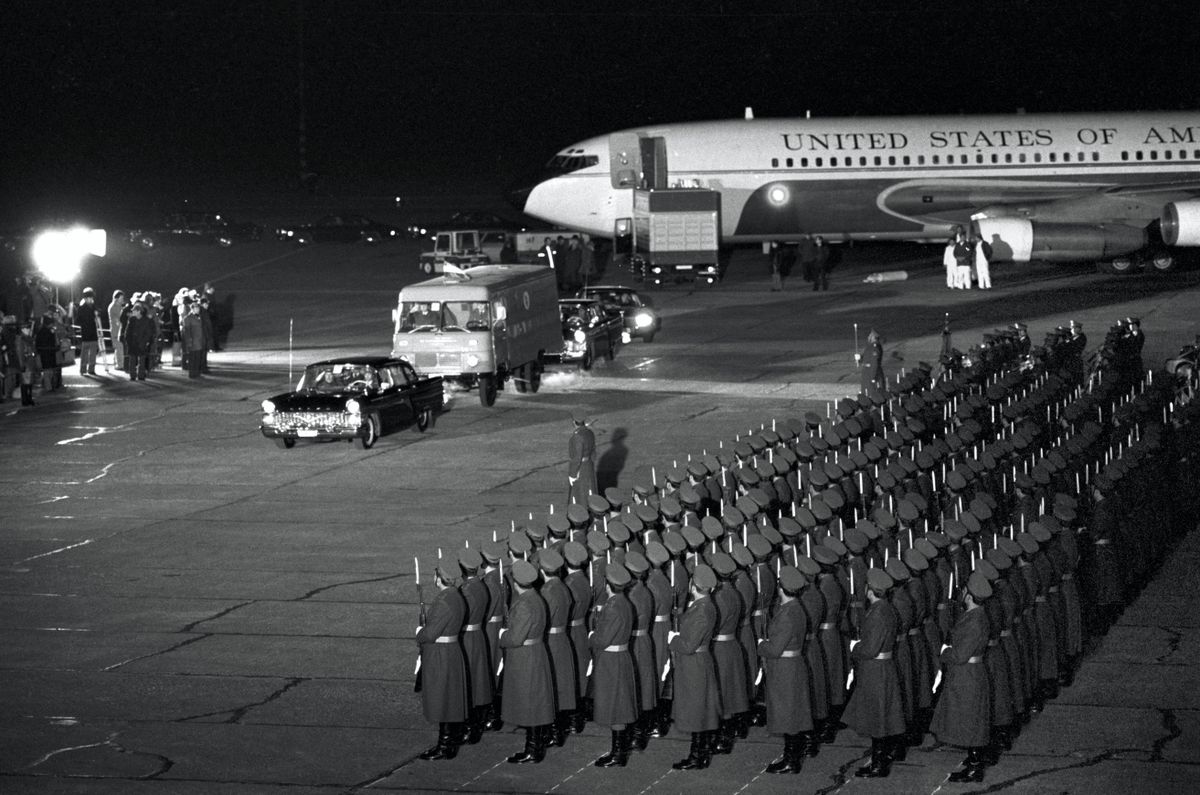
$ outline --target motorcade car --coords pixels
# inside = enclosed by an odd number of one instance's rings
[[[203,244],[215,244],[226,248],[237,242],[258,241],[264,232],[261,226],[248,222],[236,222],[219,212],[189,210],[165,214],[157,225],[129,230],[129,240],[145,249],[152,249],[161,245],[194,243]]]
[[[418,261],[418,267],[424,274],[431,275],[444,272],[447,263],[463,269],[491,263],[501,263],[506,234],[503,230],[469,229],[438,231],[434,236],[433,250],[421,252]]]
[[[307,366],[294,391],[281,394],[263,401],[260,429],[264,437],[274,439],[281,448],[292,448],[298,440],[330,441],[335,440],[356,441],[362,449],[370,449],[389,428],[412,425],[421,433],[427,429],[446,403],[443,380],[440,376],[420,375],[409,362],[386,356],[357,356],[319,361]]]
[[[619,312],[623,320],[624,326],[629,338],[639,338],[646,342],[652,342],[655,336],[661,328],[661,317],[651,305],[649,299],[641,297],[634,288],[618,285],[589,285],[578,292],[576,297],[596,299],[609,310]]]
[[[602,356],[610,361],[614,358],[618,347],[622,344],[624,329],[623,321],[619,313],[607,310],[599,301],[592,299],[560,299],[558,303],[563,337],[562,349],[546,356],[548,362],[561,364],[577,363],[582,370],[590,370],[597,356]]]
[[[280,240],[294,242],[299,245],[307,245],[317,243],[352,243],[361,242],[372,245],[398,238],[400,231],[394,226],[372,220],[362,215],[350,214],[336,214],[325,216],[310,224],[278,227],[274,235]]]

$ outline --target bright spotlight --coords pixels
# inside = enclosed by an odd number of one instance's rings
[[[34,263],[38,269],[49,281],[59,284],[69,283],[79,275],[84,257],[88,255],[104,256],[106,252],[106,232],[101,229],[90,230],[80,227],[67,230],[48,230],[40,234],[35,240],[32,246],[31,255]]]
[[[785,204],[789,200],[790,193],[787,187],[783,185],[773,185],[768,192],[768,197],[771,202],[777,206]]]

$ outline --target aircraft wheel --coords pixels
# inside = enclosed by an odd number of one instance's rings
[[[496,376],[492,375],[481,375],[478,382],[479,396],[481,405],[485,407],[491,407],[495,402],[497,394]]]
[[[378,440],[380,432],[380,422],[377,415],[372,414],[367,419],[367,426],[365,435],[357,438],[358,446],[364,450],[371,449]]]
[[[1111,260],[1098,263],[1098,269],[1103,273],[1115,275],[1126,275],[1131,273],[1137,268],[1132,257],[1118,257]]]
[[[1165,251],[1161,251],[1154,254],[1149,258],[1148,262],[1150,269],[1157,273],[1168,273],[1176,269],[1178,261],[1173,253]]]

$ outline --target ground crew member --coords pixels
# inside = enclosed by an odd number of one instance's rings
[[[883,569],[872,568],[867,571],[867,598],[869,605],[862,621],[859,638],[851,641],[851,657],[854,663],[854,685],[842,720],[862,737],[871,737],[871,763],[856,770],[856,777],[886,777],[890,772],[891,759],[888,752],[888,738],[903,733],[905,728],[900,682],[893,658],[893,654],[899,625],[898,618],[886,596],[895,583]]]
[[[501,630],[499,642],[504,654],[504,683],[506,696],[502,705],[502,717],[505,722],[526,728],[525,750],[507,758],[509,763],[539,763],[544,759],[548,729],[555,717],[554,706],[555,682],[545,644],[548,614],[545,602],[534,588],[538,575],[537,569],[527,561],[519,560],[512,564],[512,583],[515,593],[507,618],[507,626]]]
[[[758,653],[764,664],[764,681],[767,710],[766,725],[769,734],[784,736],[784,750],[782,755],[767,766],[765,773],[800,773],[806,745],[814,729],[811,707],[810,674],[804,652],[806,637],[810,634],[807,615],[797,597],[807,586],[808,580],[793,565],[780,568],[778,605],[771,617],[765,636],[758,644]]]
[[[568,480],[569,484],[568,503],[586,506],[590,495],[599,493],[596,482],[595,459],[596,444],[594,433],[590,428],[587,419],[574,419],[574,429],[569,441],[568,450]]]
[[[940,742],[967,748],[968,754],[962,768],[949,775],[952,782],[981,782],[986,764],[984,750],[990,741],[991,693],[987,670],[983,662],[988,643],[989,629],[986,613],[980,605],[993,594],[986,576],[979,572],[970,574],[962,599],[963,606],[951,634],[949,645],[944,645],[941,654],[946,679],[936,706],[931,730]]]
[[[814,258],[813,269],[814,279],[813,290],[828,290],[828,276],[831,265],[830,258],[832,253],[822,237],[818,235],[813,238],[814,250]]]
[[[710,647],[717,624],[717,608],[710,595],[717,584],[716,575],[710,567],[702,563],[695,566],[690,579],[690,602],[680,618],[678,630],[669,633],[669,644],[672,654],[672,667],[676,691],[687,695],[672,701],[672,721],[678,729],[691,734],[690,752],[686,758],[673,764],[674,770],[707,769],[711,758],[712,736],[720,725],[721,703],[716,669]]]
[[[539,592],[547,606],[548,624],[546,646],[555,681],[556,715],[550,743],[556,747],[564,746],[566,734],[571,729],[572,717],[576,707],[577,690],[575,658],[568,633],[572,604],[571,593],[560,577],[564,564],[562,556],[554,549],[544,549],[539,552],[537,560],[545,578]]]
[[[625,567],[614,561],[605,570],[607,600],[597,613],[595,628],[589,640],[594,662],[593,677],[594,720],[601,725],[609,726],[611,730],[611,750],[593,763],[596,767],[626,766],[631,745],[629,728],[637,719],[637,680],[630,646],[634,625],[633,607],[625,594],[633,579]]]
[[[464,579],[460,591],[464,599],[466,609],[465,622],[462,634],[462,648],[469,676],[470,690],[470,707],[468,744],[477,744],[486,725],[493,698],[494,671],[491,666],[486,637],[483,631],[489,606],[489,592],[478,572],[484,561],[479,551],[473,548],[463,548],[458,555],[458,563]]]
[[[438,565],[435,576],[438,592],[426,609],[424,624],[418,628],[416,639],[420,647],[423,713],[427,721],[439,724],[439,735],[436,745],[421,754],[420,758],[427,760],[451,759],[456,756],[461,733],[460,726],[468,717],[468,688],[466,667],[459,641],[466,613],[466,603],[456,587],[458,578],[448,569]]]

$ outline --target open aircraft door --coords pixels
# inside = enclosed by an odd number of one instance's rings
[[[609,157],[611,185],[617,189],[654,189],[667,187],[668,173],[667,152],[665,138],[640,135],[636,133],[615,133],[609,136]],[[631,217],[617,217],[615,221],[613,233],[614,254],[629,254],[632,250],[632,236],[633,226]]]

